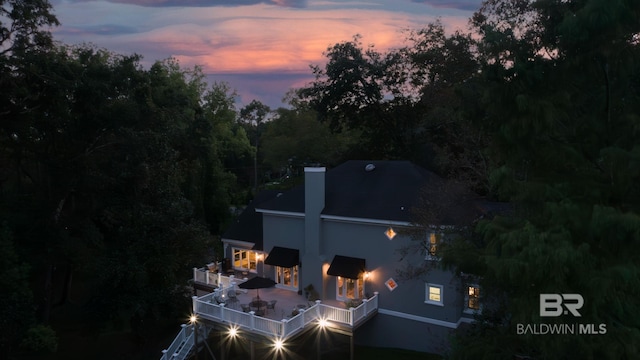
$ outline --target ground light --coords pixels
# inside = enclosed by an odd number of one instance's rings
[[[190,317],[190,321],[191,323],[194,327],[193,331],[194,335],[194,347],[195,359],[198,360],[198,329],[197,324],[198,326],[197,320],[197,316],[193,313]]]
[[[238,335],[238,331],[237,327],[233,326],[232,325],[229,329],[229,337],[233,339],[234,338]]]
[[[318,326],[321,328],[325,328],[328,324],[327,320],[323,318],[320,318],[318,321]]]
[[[276,351],[280,351],[284,350],[284,344],[283,340],[279,339],[276,339],[274,343],[274,348]]]

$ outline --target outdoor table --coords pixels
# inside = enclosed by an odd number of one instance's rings
[[[256,315],[260,315],[260,316],[264,314],[264,310],[261,309],[266,308],[267,302],[263,300],[255,300],[250,303],[251,308],[252,307],[254,307],[258,309],[258,310],[256,313]]]

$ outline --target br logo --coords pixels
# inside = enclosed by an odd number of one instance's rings
[[[581,317],[581,314],[577,310],[583,307],[584,301],[583,297],[579,294],[540,294],[540,317],[556,317],[570,313],[576,317]]]

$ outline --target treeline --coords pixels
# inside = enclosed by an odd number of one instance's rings
[[[471,31],[448,34],[440,21],[407,33],[406,46],[381,53],[358,36],[327,48],[325,65],[313,67],[315,82],[286,94],[287,108],[272,110],[256,100],[238,111],[234,106],[234,92],[227,84],[206,84],[200,68],[184,69],[170,58],[143,70],[139,55],[120,55],[90,46],[66,46],[55,42],[43,27],[57,24],[47,0],[0,2],[5,18],[1,24],[0,63],[0,220],[0,351],[8,357],[19,353],[56,351],[55,329],[48,327],[51,311],[73,300],[81,304],[84,325],[97,333],[126,319],[133,327],[140,318],[182,318],[189,291],[184,288],[190,269],[211,260],[230,217],[229,205],[243,205],[263,183],[284,179],[303,164],[320,163],[331,166],[348,159],[404,159],[425,166],[487,198],[511,203],[511,214],[479,222],[467,236],[444,247],[443,265],[470,275],[481,284],[485,307],[477,323],[453,342],[451,358],[507,358],[526,356],[542,358],[637,358],[640,339],[640,217],[640,51],[640,3],[636,1],[584,0],[487,0],[470,20]],[[608,325],[604,336],[518,336],[515,324],[577,322]],[[586,299],[581,318],[539,318],[539,293],[579,293]]]

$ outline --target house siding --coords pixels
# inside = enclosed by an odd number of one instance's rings
[[[452,272],[434,269],[421,279],[414,279],[404,280],[399,278],[398,271],[406,265],[406,261],[424,262],[424,255],[416,254],[401,259],[398,249],[409,244],[412,240],[406,235],[398,235],[390,241],[383,232],[389,227],[382,224],[378,225],[324,220],[323,226],[322,248],[329,262],[335,255],[339,255],[364,258],[366,262],[366,269],[370,272],[370,276],[365,282],[365,293],[371,294],[378,291],[381,295],[379,301],[380,308],[453,323],[457,322],[461,315],[461,309],[463,298],[463,291],[459,280]],[[427,282],[443,286],[443,306],[425,303],[425,287]],[[335,297],[335,277],[328,276],[325,294],[329,297]],[[384,284],[390,277],[398,282],[398,287],[391,292]]]
[[[366,323],[355,332],[354,337],[355,344],[365,346],[408,349],[409,350],[432,353],[441,354],[445,353],[449,348],[449,342],[454,330],[446,327],[435,325],[413,320],[378,313],[375,317]]]

